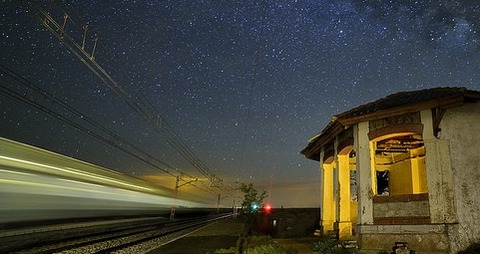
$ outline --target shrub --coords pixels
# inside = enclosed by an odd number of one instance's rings
[[[321,254],[354,254],[359,253],[357,249],[346,248],[341,245],[339,241],[335,240],[328,239],[324,239],[314,244],[313,250],[318,253]]]

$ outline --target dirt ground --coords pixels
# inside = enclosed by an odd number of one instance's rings
[[[157,254],[161,253],[170,254],[205,254],[212,253],[220,248],[227,249],[236,246],[238,237],[234,236],[194,236],[192,237],[187,237],[176,241],[149,253],[150,254]],[[280,246],[289,248],[297,251],[297,254],[313,254],[313,244],[319,240],[316,238],[301,238],[299,239],[273,239],[273,243]]]
[[[210,225],[192,234],[161,247],[148,253],[149,254],[202,254],[211,253],[218,249],[222,248],[226,249],[236,246],[237,240],[244,225],[243,221],[236,219],[228,219]]]
[[[149,254],[205,254],[212,253],[216,250],[223,248],[224,249],[228,249],[237,245],[237,240],[244,225],[241,220],[227,219],[210,225],[192,234],[161,247],[148,253]],[[305,238],[277,239],[272,240],[274,244],[292,249],[297,251],[297,254],[313,254],[313,244],[318,241],[318,238],[310,237]]]
[[[236,246],[236,242],[239,237],[229,236],[201,236],[199,237],[188,237],[180,239],[172,243],[165,245],[160,248],[148,253],[151,254],[203,254],[212,253],[216,250],[222,248],[227,249],[231,247]]]

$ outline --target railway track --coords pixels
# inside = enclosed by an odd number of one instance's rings
[[[7,247],[0,248],[0,252],[7,253],[145,253],[175,240],[218,220],[233,216],[229,213],[227,214],[218,214],[192,218],[179,219],[172,221],[165,219],[150,220],[106,227],[99,229],[94,227],[80,230],[76,228],[47,233],[43,233],[43,235],[23,235],[17,239],[17,244],[7,244]],[[37,242],[26,245],[22,245],[21,238],[29,238],[32,237],[38,237]]]

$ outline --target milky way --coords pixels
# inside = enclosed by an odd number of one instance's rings
[[[319,191],[318,163],[304,159],[298,152],[305,146],[308,139],[323,129],[333,115],[395,92],[442,86],[462,86],[475,90],[480,90],[479,26],[480,22],[479,4],[473,1],[174,1],[66,1],[61,3],[79,26],[89,25],[90,39],[97,33],[98,43],[95,58],[129,94],[148,100],[181,139],[208,167],[214,175],[232,186],[237,179],[241,182],[255,182],[261,188],[268,189],[272,200],[278,205],[297,206],[315,206],[320,202],[315,197]],[[1,40],[0,63],[82,114],[171,167],[201,178],[200,173],[142,119],[90,71],[61,43],[44,28],[36,18],[16,1],[2,1],[1,6]],[[0,73],[0,107],[2,136],[49,149],[137,176],[162,175],[161,171],[134,158],[35,108],[12,98],[5,90],[14,91],[27,97],[36,96],[19,82],[6,75],[4,69]],[[81,118],[65,111],[67,116],[84,125]],[[43,102],[45,107],[58,108],[53,102]],[[90,52],[94,43],[88,39],[86,47]]]

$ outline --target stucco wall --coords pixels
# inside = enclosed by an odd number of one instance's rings
[[[395,202],[375,203],[373,204],[374,214],[374,218],[391,217],[416,217],[414,216],[429,217],[429,206],[428,201],[411,201],[409,202]]]
[[[444,140],[449,143],[450,151],[450,156],[453,174],[453,183],[454,195],[458,225],[452,225],[449,229],[451,237],[452,253],[459,251],[474,242],[480,242],[480,153],[478,145],[480,144],[480,102],[467,104],[457,108],[448,109],[441,122],[440,127],[441,128],[440,139]]]
[[[361,251],[362,254],[368,254],[389,253],[395,245],[395,242],[407,242],[410,249],[416,251],[416,253],[431,254],[449,253],[449,241],[446,232],[446,226],[441,224],[424,224],[422,225],[358,225],[358,229],[359,235],[358,239]]]

